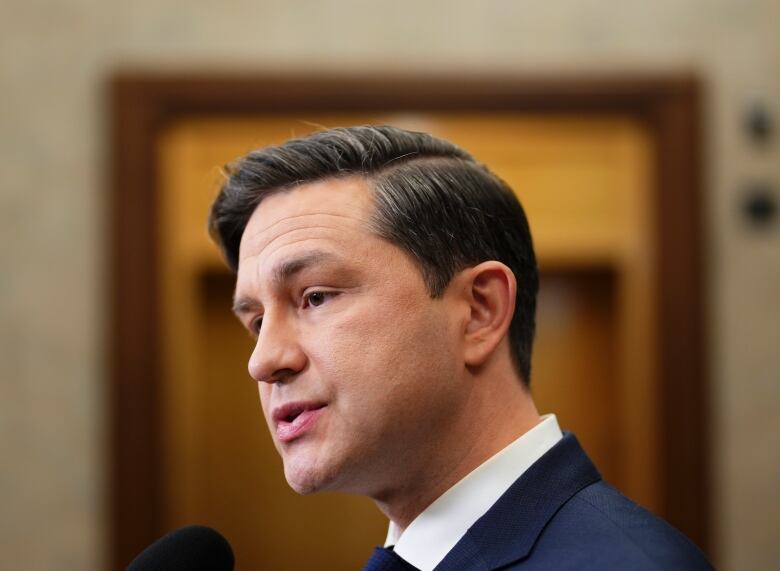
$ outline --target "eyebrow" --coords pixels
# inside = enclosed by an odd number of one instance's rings
[[[280,262],[272,271],[272,280],[277,286],[286,282],[295,275],[312,266],[335,260],[336,256],[331,253],[320,250],[314,250],[300,256]],[[257,300],[251,297],[243,296],[235,299],[232,310],[236,314],[241,314],[257,310],[261,305]]]

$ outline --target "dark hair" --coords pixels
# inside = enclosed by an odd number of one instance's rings
[[[240,240],[248,221],[258,204],[269,195],[295,186],[328,178],[359,175],[364,176],[373,192],[375,210],[371,223],[372,231],[408,252],[419,267],[431,297],[440,297],[455,274],[465,268],[489,260],[501,261],[512,270],[518,282],[516,306],[509,333],[513,364],[527,385],[530,380],[530,363],[534,335],[538,272],[528,223],[518,199],[506,184],[463,150],[448,142],[424,133],[412,132],[385,126],[362,126],[326,130],[276,146],[256,150],[226,167],[227,179],[212,207],[209,219],[210,233],[221,248],[231,269],[237,271]]]

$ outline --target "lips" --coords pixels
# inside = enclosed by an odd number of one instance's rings
[[[283,443],[287,443],[302,437],[313,428],[317,420],[323,412],[326,405],[324,403],[311,401],[301,401],[284,404],[278,407],[273,410],[272,417],[276,426],[276,435],[279,442]]]

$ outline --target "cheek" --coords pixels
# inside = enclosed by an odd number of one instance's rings
[[[338,323],[329,331],[327,339],[323,339],[323,347],[328,347],[329,351],[324,352],[324,358],[328,359],[329,365],[348,375],[381,371],[383,376],[392,372],[407,355],[409,348],[414,345],[414,339],[420,336],[405,309],[399,308],[395,311],[371,308],[365,308],[361,311],[357,309]]]
[[[407,387],[427,381],[429,377],[451,374],[452,362],[451,333],[442,314],[427,304],[393,304],[387,303],[354,309],[321,335],[317,343],[310,345],[310,356],[319,371],[337,385],[340,393],[353,395],[371,400],[387,398],[391,392],[407,398],[410,393],[426,391],[418,386],[413,391]]]

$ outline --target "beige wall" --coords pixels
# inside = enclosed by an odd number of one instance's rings
[[[495,70],[523,73],[692,70],[704,79],[707,89],[707,206],[710,298],[715,531],[720,565],[726,569],[773,569],[780,558],[780,504],[773,493],[779,479],[780,334],[780,231],[749,232],[735,210],[744,180],[759,177],[780,185],[780,163],[777,143],[756,153],[739,130],[742,108],[754,98],[780,104],[780,4],[771,0],[659,0],[655,2],[590,0],[508,0],[381,3],[353,0],[215,0],[154,2],[150,0],[129,2],[6,0],[0,10],[0,400],[0,547],[4,567],[31,570],[100,570],[105,536],[105,409],[106,205],[105,79],[116,67],[269,70]]]

